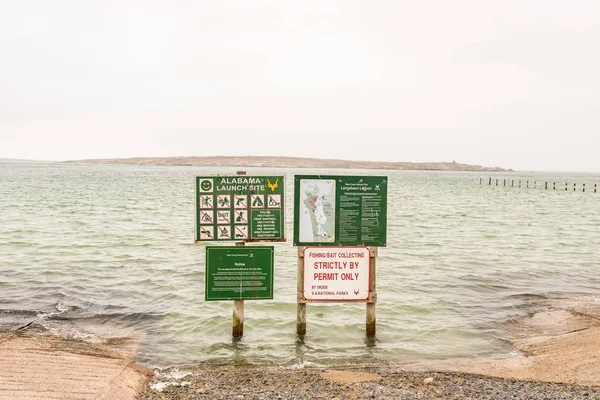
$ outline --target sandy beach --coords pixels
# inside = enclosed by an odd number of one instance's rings
[[[60,398],[69,399],[315,399],[600,399],[600,305],[592,297],[552,300],[535,313],[506,323],[506,332],[513,337],[514,354],[492,359],[464,359],[355,365],[331,368],[315,367],[284,367],[268,365],[201,365],[185,368],[152,371],[134,362],[130,357],[137,343],[125,341],[93,344],[30,332],[27,328],[5,333],[0,336],[0,399]]]

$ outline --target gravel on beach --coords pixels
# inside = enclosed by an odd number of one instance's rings
[[[184,399],[223,399],[246,400],[269,399],[402,399],[492,399],[496,400],[511,399],[544,400],[567,399],[600,399],[600,387],[596,387],[498,378],[470,374],[441,372],[409,372],[389,366],[359,367],[348,367],[332,369],[307,367],[303,368],[282,368],[251,366],[209,366],[193,369],[175,378],[167,378],[161,373],[157,373],[139,399],[145,400]]]

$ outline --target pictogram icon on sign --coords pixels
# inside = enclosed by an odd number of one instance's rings
[[[200,192],[212,192],[213,186],[213,179],[203,179],[199,181],[199,186]]]
[[[229,224],[231,220],[231,218],[230,211],[224,211],[218,210],[217,213],[217,223],[220,224]]]
[[[200,210],[200,224],[212,224],[214,220],[213,215],[214,217],[213,211],[210,211]]]
[[[235,218],[234,222],[237,224],[243,223],[247,223],[247,211],[245,210],[235,210],[234,212]]]
[[[213,207],[213,196],[211,195],[200,195],[200,208],[207,209],[212,209]]]
[[[237,239],[247,239],[248,237],[248,226],[246,225],[242,225],[240,226],[235,226],[234,229],[234,238]]]
[[[245,195],[235,195],[234,198],[234,208],[239,209],[246,209],[247,207],[247,196]]]
[[[214,240],[213,232],[215,227],[211,226],[204,226],[200,228],[200,240]]]
[[[217,229],[218,239],[231,239],[231,235],[230,226],[217,226]]]
[[[268,199],[267,206],[269,208],[280,208],[281,206],[281,195],[267,195]]]
[[[251,206],[254,208],[264,208],[264,196],[262,195],[258,195],[252,194],[251,197]]]
[[[231,206],[230,199],[230,195],[217,195],[217,207],[220,208],[230,208]]]

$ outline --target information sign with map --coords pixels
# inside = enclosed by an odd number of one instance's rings
[[[283,176],[256,176],[236,175],[234,176],[214,176],[196,177],[196,242],[225,241],[245,241],[249,242],[258,241],[285,241],[284,216],[285,185]]]
[[[386,246],[387,226],[387,176],[334,176],[312,175],[295,175],[294,244],[298,246],[375,246],[382,247]]]

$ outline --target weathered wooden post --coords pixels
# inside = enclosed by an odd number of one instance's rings
[[[574,183],[573,190],[574,191],[576,191],[576,183]]]
[[[506,185],[506,179],[504,179],[504,188]]]
[[[240,338],[243,336],[244,320],[244,300],[233,300],[233,308],[232,331],[232,336],[235,338]],[[245,242],[236,242],[235,246],[245,246]]]
[[[553,182],[553,190],[556,190],[556,184],[557,183]]]
[[[547,191],[548,187],[548,182],[545,182],[545,188]]]
[[[370,250],[369,271],[370,277],[369,286],[370,296],[367,302],[366,307],[366,333],[368,337],[375,336],[376,330],[376,303],[377,299],[376,284],[376,258],[378,254],[378,247],[371,247]]]
[[[583,187],[582,191],[585,192],[586,188],[586,184],[584,183],[583,182]]]
[[[491,186],[492,179],[493,178],[489,177],[489,185]]]
[[[297,284],[297,312],[296,331],[298,335],[302,337],[306,334],[306,303],[302,295],[303,291],[304,271],[304,254],[305,246],[298,246],[297,250],[298,252],[298,261]]]
[[[594,193],[598,192],[597,191],[597,184],[594,184]]]
[[[498,186],[498,181],[500,180],[496,179],[496,186]]]
[[[521,180],[519,180],[519,189],[521,186]]]
[[[482,178],[480,178],[480,185],[482,185]]]
[[[514,180],[515,179],[511,180],[511,187],[514,187]]]
[[[527,188],[529,188],[529,182],[527,179]]]
[[[568,183],[565,183],[565,191],[568,191]]]

